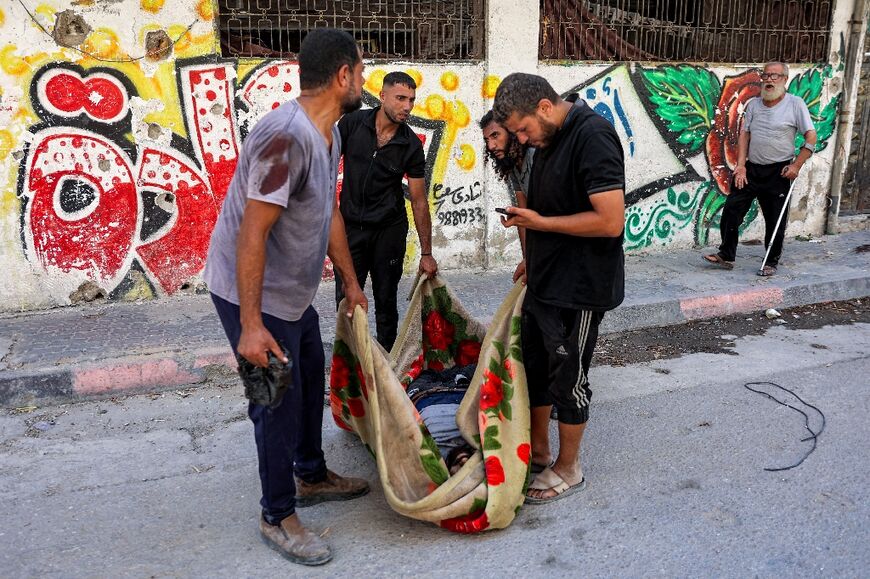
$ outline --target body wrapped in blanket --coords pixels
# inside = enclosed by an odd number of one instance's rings
[[[372,338],[366,313],[357,307],[352,318],[338,315],[330,379],[330,404],[336,425],[357,435],[375,460],[387,503],[397,512],[416,519],[428,521],[455,532],[472,533],[509,526],[523,502],[530,461],[528,393],[520,346],[520,313],[525,287],[518,283],[509,291],[487,327],[472,318],[442,280],[434,277],[416,284],[397,342],[388,353]]]

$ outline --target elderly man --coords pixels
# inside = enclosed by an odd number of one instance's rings
[[[407,175],[410,201],[421,249],[419,271],[432,277],[437,271],[437,263],[432,256],[431,221],[425,183],[425,159],[421,140],[407,124],[415,102],[416,82],[408,74],[394,70],[385,76],[380,97],[382,106],[345,115],[338,124],[344,158],[344,173],[340,207],[346,228],[349,246],[358,283],[364,288],[367,276],[371,274],[378,342],[387,350],[391,349],[397,336],[398,320],[397,291],[402,272],[409,227],[402,182]],[[344,297],[343,280],[336,280],[336,303]]]
[[[624,159],[622,146],[613,126],[575,95],[563,100],[541,76],[517,73],[507,76],[498,88],[493,107],[495,120],[517,136],[521,143],[537,147],[529,184],[528,207],[507,207],[509,215],[502,220],[505,227],[518,226],[526,229],[527,291],[522,310],[522,348],[528,383],[531,412],[532,465],[543,469],[529,487],[526,503],[545,503],[562,498],[586,488],[580,461],[580,446],[588,418],[591,393],[588,374],[603,313],[618,306],[624,299]],[[557,407],[559,446],[557,458],[553,464],[549,438],[549,420],[552,406]]]
[[[756,273],[761,276],[775,275],[780,260],[787,219],[787,212],[778,230],[774,233],[774,228],[785,203],[792,182],[798,175],[801,168],[814,152],[817,136],[808,108],[801,98],[786,93],[786,84],[789,75],[788,66],[780,62],[772,62],[765,65],[761,78],[762,82],[761,98],[751,99],[746,106],[743,127],[738,140],[738,161],[733,174],[733,187],[726,201],[721,218],[721,242],[718,253],[703,256],[707,262],[724,269],[733,269],[740,227],[754,199],[758,200],[765,223],[765,246],[770,248],[767,264]],[[798,132],[804,136],[805,141],[796,158],[794,153],[795,137]]]

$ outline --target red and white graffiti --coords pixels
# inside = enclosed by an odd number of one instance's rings
[[[84,78],[75,71],[64,68],[49,71],[40,77],[37,86],[37,93],[44,96],[40,103],[51,113],[60,117],[74,118],[84,113],[95,120],[110,123],[118,122],[126,116],[129,106],[129,96],[125,88],[116,78],[104,73],[93,73]]]
[[[175,292],[203,269],[210,237],[238,159],[240,146],[234,101],[233,67],[229,64],[192,65],[180,70],[183,89],[181,103],[191,137],[190,142],[196,161],[177,151],[148,145],[139,148],[135,164],[121,146],[125,137],[114,125],[128,116],[130,95],[124,84],[105,72],[83,76],[63,65],[40,76],[36,86],[37,110],[45,111],[50,125],[87,115],[91,129],[105,123],[105,134],[73,126],[44,128],[36,132],[25,165],[22,195],[28,199],[25,211],[25,233],[29,258],[53,274],[91,279],[111,290],[125,277],[133,260],[138,259],[154,285],[167,294]],[[143,207],[142,194],[146,191],[158,194],[161,208],[170,215],[159,229],[142,240]]]
[[[37,73],[33,93],[34,109],[44,122],[36,128],[23,164],[25,177],[20,182],[20,196],[26,200],[24,214],[26,252],[29,259],[57,278],[67,277],[73,286],[88,278],[111,292],[126,278],[135,260],[156,290],[169,295],[188,284],[203,270],[212,231],[238,162],[241,146],[241,134],[267,112],[299,94],[298,64],[274,60],[255,70],[237,87],[234,62],[188,62],[179,66],[180,105],[189,138],[185,146],[180,135],[173,135],[173,147],[148,143],[133,146],[129,139],[135,86],[116,71],[103,69],[89,73],[74,65],[59,63]],[[434,126],[417,127],[427,157],[438,152],[439,128]],[[332,276],[328,260],[323,275]]]

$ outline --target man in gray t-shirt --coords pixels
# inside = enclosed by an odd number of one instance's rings
[[[340,476],[327,469],[321,442],[325,360],[318,315],[312,305],[327,252],[345,284],[349,313],[358,305],[367,309],[366,299],[357,283],[335,194],[341,137],[334,125],[342,114],[360,108],[363,79],[361,53],[349,33],[333,29],[318,29],[308,33],[298,55],[301,95],[267,114],[248,135],[211,241],[204,276],[220,319],[235,354],[257,367],[270,367],[268,355],[292,378],[283,396],[267,405],[251,401],[247,412],[254,426],[262,491],[260,531],[265,541],[292,561],[307,565],[321,565],[333,557],[327,542],[303,526],[295,512],[296,506],[357,497],[369,492],[367,481]]]
[[[765,65],[761,78],[762,82],[761,97],[750,100],[745,107],[743,125],[738,141],[738,161],[733,173],[733,185],[722,212],[720,229],[722,241],[717,253],[703,256],[707,262],[725,269],[732,269],[736,255],[740,227],[753,201],[757,198],[765,223],[765,247],[770,247],[768,260],[764,268],[758,271],[758,275],[769,276],[776,272],[781,254],[787,219],[787,210],[778,229],[773,231],[786,202],[791,184],[814,151],[817,135],[807,106],[803,100],[786,92],[788,68],[784,63],[772,62]],[[805,141],[796,158],[794,151],[797,134],[803,135]]]

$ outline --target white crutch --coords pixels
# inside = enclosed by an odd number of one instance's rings
[[[790,199],[797,179],[792,181],[783,206],[771,236],[763,261],[759,270],[759,273],[763,273],[764,268],[766,264],[771,249],[778,230],[785,214],[788,211]]]

